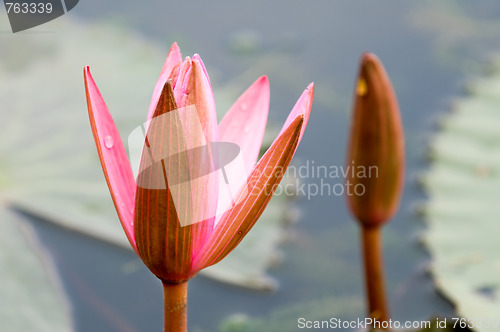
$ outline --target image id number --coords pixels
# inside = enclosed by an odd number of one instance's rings
[[[52,13],[53,8],[52,3],[6,3],[7,13],[22,14],[48,14]]]

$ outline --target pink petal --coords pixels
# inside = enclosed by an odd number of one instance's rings
[[[222,142],[231,142],[236,144],[240,147],[244,162],[245,170],[248,176],[257,161],[265,131],[265,127],[267,122],[270,98],[270,93],[269,82],[266,76],[262,76],[253,83],[236,101],[226,114],[219,125],[219,140]]]
[[[209,155],[203,154],[189,154],[190,159],[189,163],[191,175],[202,173],[200,170],[212,165],[213,159],[210,143],[217,141],[217,123],[215,109],[215,104],[210,84],[201,64],[198,60],[191,60],[188,56],[180,70],[177,82],[174,91],[180,116],[186,136],[186,144],[189,149],[194,149],[200,147],[208,147],[205,151]],[[214,218],[216,214],[218,198],[218,178],[213,176],[199,178],[192,176],[198,181],[192,181],[191,196],[193,200],[193,204],[199,208],[197,212],[199,216],[205,216],[204,221],[213,225]],[[192,111],[193,107],[195,111],[194,117]]]
[[[118,131],[103,99],[90,73],[89,67],[84,67],[84,74],[87,103],[91,127],[95,141],[104,174],[118,215],[126,235],[132,247],[137,252],[134,234],[134,213],[136,185],[129,161]]]
[[[208,77],[205,73],[204,68],[198,60],[194,59],[192,60],[188,57],[181,68],[178,80],[174,90],[175,95],[178,107],[183,108],[195,105],[201,125],[205,135],[206,142],[217,141],[217,120],[215,103],[213,94]]]
[[[200,64],[207,79],[209,84],[211,89],[211,84],[209,76],[205,66],[199,54],[194,54],[192,59],[198,61]]]
[[[304,119],[304,125],[303,125],[299,140],[299,144],[302,137],[305,129],[309,118],[312,105],[314,90],[314,83],[310,83],[308,87],[304,91],[300,97],[289,115],[281,131],[282,132],[294,121],[297,116],[303,115]]]
[[[170,49],[163,67],[159,78],[154,89],[153,95],[151,101],[148,114],[147,120],[151,119],[155,110],[158,100],[166,81],[169,79],[174,68],[182,62],[182,56],[179,48],[176,42],[174,42]]]
[[[162,280],[168,282],[178,282],[192,277],[191,269],[192,255],[201,245],[200,241],[207,237],[212,231],[212,227],[208,224],[203,222],[182,226],[181,220],[190,219],[196,215],[198,207],[192,199],[190,190],[175,190],[176,186],[184,181],[189,170],[188,154],[185,148],[185,135],[170,82],[167,82],[160,96],[154,115],[147,132],[147,138],[141,159],[141,166],[137,181],[137,187],[135,223],[135,234],[138,250],[143,261],[154,274]]]
[[[187,106],[182,104],[183,98],[184,100],[186,82],[189,77],[192,64],[192,61],[190,57],[186,57],[180,66],[176,81],[171,83],[173,83],[173,89],[176,102],[178,107],[182,107]]]
[[[188,149],[193,149],[202,146],[206,146],[208,143],[207,136],[203,124],[210,126],[210,121],[207,121],[202,118],[201,110],[203,106],[199,107],[195,103],[193,93],[191,93],[193,83],[191,78],[192,74],[193,61],[187,56],[185,60],[180,68],[178,77],[175,85],[174,92],[175,100],[177,104],[179,117],[182,123],[186,138],[186,145]]]
[[[281,180],[292,158],[298,142],[304,119],[300,114],[279,136],[257,164],[248,179],[248,190],[240,192],[239,203],[230,210],[226,212],[203,247],[194,259],[192,270],[196,271],[214,264],[218,262],[234,249],[252,227],[263,212],[277,186]]]

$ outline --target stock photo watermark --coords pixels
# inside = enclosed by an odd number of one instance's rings
[[[349,165],[322,165],[318,164],[313,160],[308,160],[300,165],[290,165],[286,170],[284,174],[283,181],[279,184],[274,186],[267,194],[274,192],[275,195],[296,196],[301,196],[308,200],[318,196],[363,196],[366,192],[366,188],[364,184],[355,182],[348,179],[371,179],[378,178],[378,166],[367,166],[355,165],[353,162]],[[269,176],[272,174],[264,174]]]
[[[352,320],[344,320],[334,317],[327,320],[309,320],[303,317],[297,318],[297,327],[300,329],[349,329],[362,330],[377,329],[381,330],[394,329],[430,329],[434,328],[439,329],[468,329],[480,328],[487,329],[497,329],[500,325],[499,321],[496,319],[459,318],[445,318],[438,317],[428,320],[401,321],[390,319],[385,321],[374,318],[360,318]]]
[[[272,195],[301,196],[308,200],[318,196],[361,196],[365,194],[366,188],[360,179],[378,178],[378,166],[360,166],[353,163],[346,165],[321,165],[309,160],[300,165],[291,165],[287,168],[270,166],[264,168],[246,169],[240,146],[231,142],[207,141],[196,107],[193,105],[170,111],[156,117],[133,130],[128,138],[128,150],[133,171],[138,187],[153,190],[169,190],[182,227],[213,218],[217,221],[220,216],[251,195]],[[261,188],[259,184],[263,185],[267,182],[258,179],[269,179],[273,177],[282,178],[281,183]]]
[[[248,193],[247,173],[239,146],[230,142],[207,142],[195,105],[185,107],[168,112],[156,117],[133,130],[128,139],[129,154],[133,171],[139,187],[147,189],[169,189],[177,212],[181,226],[186,226],[219,216],[245,199]],[[216,203],[216,208],[206,204],[208,188],[217,188],[217,197],[208,198]],[[210,194],[214,194],[213,189]]]
[[[35,27],[53,20],[65,14],[74,8],[78,4],[79,0],[51,0],[31,1],[23,0],[19,1],[13,0],[4,0],[5,9],[11,26],[12,32],[15,33]]]

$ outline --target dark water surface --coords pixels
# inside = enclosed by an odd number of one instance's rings
[[[343,166],[349,123],[349,110],[359,56],[366,49],[376,53],[384,63],[398,93],[407,141],[407,180],[400,211],[384,231],[387,275],[393,318],[399,320],[422,320],[437,314],[453,316],[453,307],[435,292],[427,268],[430,258],[417,240],[424,227],[413,207],[426,198],[415,183],[416,176],[425,169],[426,137],[434,130],[433,120],[438,112],[445,110],[449,97],[459,93],[466,74],[475,70],[477,61],[487,58],[487,52],[495,47],[481,40],[474,44],[474,35],[455,42],[446,39],[447,33],[457,28],[452,22],[442,23],[431,14],[446,12],[446,6],[455,7],[448,2],[427,3],[384,1],[220,1],[206,2],[107,1],[85,0],[70,13],[88,22],[112,21],[137,31],[167,49],[174,40],[178,41],[184,54],[200,53],[215,84],[227,84],[235,77],[242,77],[243,88],[262,74],[268,74],[271,84],[271,121],[280,125],[308,82],[315,81],[317,88],[311,117],[306,133],[295,157],[296,165],[313,162],[317,165]],[[298,200],[302,216],[295,228],[295,240],[283,245],[284,261],[270,272],[280,283],[280,289],[274,294],[257,293],[225,285],[198,276],[189,283],[189,331],[216,331],[222,320],[237,312],[265,320],[281,310],[292,307],[305,318],[317,300],[345,302],[349,310],[332,309],[330,316],[345,319],[363,317],[363,286],[357,228],[347,211],[343,197],[323,195]],[[54,255],[72,302],[78,331],[160,331],[162,324],[162,296],[160,284],[132,253],[42,223],[37,226],[47,247]],[[467,11],[472,18],[480,21],[496,17],[500,7],[491,0],[477,6],[458,2],[467,8],[450,14],[458,16]],[[249,68],[256,68],[249,75],[241,75]],[[296,324],[283,330],[298,331]],[[311,184],[319,179],[305,179]],[[452,46],[443,49],[446,42]]]

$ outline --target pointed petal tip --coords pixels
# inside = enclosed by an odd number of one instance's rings
[[[263,75],[256,80],[257,84],[259,84],[265,87],[266,87],[267,90],[270,90],[270,85],[269,80],[267,76],[268,75]]]
[[[211,91],[211,87],[209,78],[203,63],[200,59],[194,57],[191,59],[189,59],[191,67],[189,72],[190,76],[189,79],[190,79],[201,82],[208,85],[205,87]]]
[[[154,112],[152,116],[152,119],[169,112],[177,109],[177,106],[172,86],[171,80],[167,80],[163,86]]]
[[[267,82],[269,85],[269,80],[267,75],[263,75],[261,76],[256,80],[259,82]]]
[[[164,71],[167,76],[177,62],[181,62],[182,60],[182,55],[179,47],[176,41],[171,46],[169,50],[162,71],[162,75]]]
[[[303,92],[301,96],[299,98],[297,102],[297,105],[303,105],[306,107],[301,108],[301,114],[309,114],[312,106],[313,98],[314,94],[315,86],[314,82],[311,82],[306,88]]]
[[[171,45],[170,50],[175,51],[180,51],[180,49],[177,42],[176,41]]]
[[[248,92],[248,90],[255,90],[260,92],[261,93],[265,91],[268,96],[269,99],[270,97],[270,85],[268,77],[266,75],[262,75],[253,82],[250,86],[244,93],[244,94]],[[244,95],[242,93],[242,95],[240,97]]]
[[[307,102],[309,103],[308,108],[308,112],[310,112],[312,105],[314,94],[315,89],[315,85],[314,82],[311,82],[307,87],[305,91],[306,94],[307,92]]]
[[[92,78],[92,76],[90,72],[90,68],[87,64],[87,66],[84,66],[83,71],[84,76],[85,80],[85,84],[87,85],[87,80],[88,78]]]
[[[167,58],[167,59],[170,58],[177,60],[176,61],[180,60],[181,62],[182,58],[181,51],[176,41],[171,46],[168,53]]]
[[[302,93],[289,115],[281,131],[281,133],[290,126],[290,125],[299,115],[303,116],[304,121],[299,139],[299,143],[302,138],[304,132],[309,118],[312,106],[314,93],[314,83],[310,83],[306,89]]]
[[[314,94],[315,86],[314,82],[311,82],[305,89],[303,92],[302,96],[298,99],[300,100],[304,95],[312,104],[312,99]]]
[[[178,67],[179,69],[182,62],[182,55],[178,46],[175,41],[171,46],[162,68],[160,75],[153,91],[153,95],[152,96],[148,113],[147,120],[151,119],[157,103],[159,97],[165,81],[170,78],[177,78]],[[175,80],[174,83],[175,86]]]
[[[192,62],[196,62],[197,63],[203,67],[204,67],[204,65],[202,60],[199,54],[198,55],[197,53],[193,55],[191,59]]]
[[[202,63],[203,63],[200,57],[196,54],[191,58],[190,59],[191,63],[193,66],[195,65],[201,68],[203,67]],[[186,59],[188,58],[190,57],[186,57]]]
[[[248,89],[258,89],[262,92],[264,92],[265,91],[268,96],[269,94],[268,98],[270,98],[270,83],[268,78],[266,75],[262,75],[254,81]]]
[[[211,88],[210,76],[209,78],[208,72],[204,64],[204,63],[199,54],[197,54],[197,53],[193,55],[192,60],[192,61],[197,63],[202,70],[206,78],[209,83],[209,84]]]
[[[102,108],[98,107],[94,110],[93,104],[98,103],[102,100],[102,104],[104,102],[95,82],[91,74],[89,66],[84,66],[83,71],[85,91],[87,99],[87,106],[89,112],[97,112]]]

